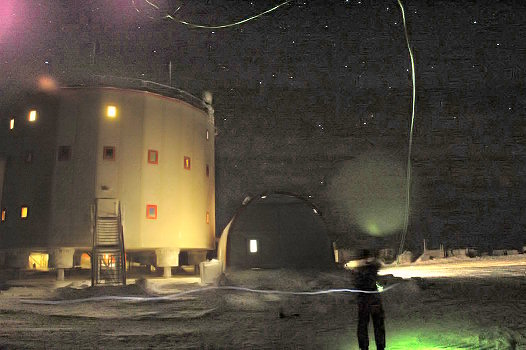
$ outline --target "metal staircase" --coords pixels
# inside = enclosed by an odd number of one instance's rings
[[[92,267],[92,286],[99,285],[126,285],[126,267],[122,220],[120,203],[117,199],[109,198],[97,198],[92,211],[93,246],[91,259]]]

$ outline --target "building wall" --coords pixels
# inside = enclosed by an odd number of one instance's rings
[[[92,245],[91,221],[90,211],[95,197],[96,156],[101,153],[96,152],[98,140],[97,125],[95,116],[102,113],[97,110],[101,103],[100,94],[95,90],[78,90],[62,89],[58,114],[59,118],[57,124],[57,135],[55,143],[55,162],[52,193],[52,224],[49,234],[48,245],[52,247],[73,246],[88,247]],[[61,146],[71,146],[71,160],[59,161],[56,153]]]
[[[2,203],[2,199],[3,189],[4,179],[6,162],[6,158],[4,154],[0,154],[0,204]],[[3,209],[1,208],[0,208],[1,211]]]
[[[142,146],[143,153],[142,182],[142,203],[158,205],[157,220],[141,220],[140,233],[138,237],[139,247],[176,247],[184,249],[213,249],[215,240],[214,204],[214,139],[212,126],[208,123],[208,119],[202,112],[183,103],[174,103],[168,100],[157,101],[148,96],[145,104],[144,135]],[[159,150],[159,165],[147,164],[148,149]],[[184,169],[184,157],[190,157],[190,170]],[[143,205],[138,216],[144,218],[145,209]],[[135,236],[128,227],[128,236],[135,239]],[[207,163],[209,167],[209,177],[205,176]],[[208,140],[206,140],[206,130],[210,131]],[[209,214],[208,224],[206,220],[207,210]]]
[[[5,145],[7,162],[2,206],[9,209],[9,219],[0,226],[4,238],[1,248],[22,247],[65,247],[88,248],[92,245],[91,212],[95,198],[116,198],[120,200],[123,214],[125,244],[126,250],[145,250],[161,248],[212,250],[215,243],[215,208],[214,125],[206,112],[183,101],[147,92],[109,88],[65,88],[60,90],[59,101],[54,113],[44,113],[46,103],[38,105],[40,125],[32,125],[30,129],[17,124],[16,131],[25,133],[23,137],[17,136]],[[26,221],[16,220],[12,212],[22,200],[30,206],[30,217]],[[32,171],[26,171],[27,165],[22,163],[21,155],[27,147],[35,150]],[[61,162],[57,156],[60,146],[68,146],[71,150],[70,158]],[[147,218],[146,204],[157,205],[157,218]],[[104,147],[114,147],[114,160],[103,159]],[[148,163],[148,150],[157,150],[158,164]],[[117,107],[116,118],[107,118],[106,111],[108,104]],[[184,168],[184,156],[190,157],[190,170]]]
[[[3,193],[1,207],[7,209],[7,220],[1,223],[0,230],[0,239],[1,245],[16,248],[24,247],[30,245],[34,247],[43,247],[47,245],[47,237],[50,221],[51,185],[53,177],[54,157],[54,142],[56,134],[56,101],[52,98],[47,98],[40,96],[32,96],[23,107],[18,109],[14,130],[9,130],[9,124],[3,126],[6,130],[2,135],[4,139],[3,146],[6,158]],[[33,123],[28,120],[29,112],[33,109],[37,110],[37,117]],[[28,206],[28,218],[22,219],[20,213],[22,206]]]

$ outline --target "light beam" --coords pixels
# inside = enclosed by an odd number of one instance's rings
[[[403,250],[407,233],[409,220],[410,197],[411,179],[411,172],[412,168],[411,163],[412,146],[415,112],[416,96],[415,71],[414,56],[410,45],[407,28],[404,8],[401,0],[397,0],[401,11],[406,42],[411,62],[412,80],[412,110],[409,140],[407,163],[406,188],[406,203],[404,211],[404,221],[403,230],[398,253],[400,256],[403,252]]]

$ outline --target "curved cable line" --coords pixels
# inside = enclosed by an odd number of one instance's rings
[[[410,194],[412,174],[412,165],[411,161],[414,125],[416,102],[415,64],[414,63],[414,58],[410,43],[408,34],[404,7],[401,0],[397,0],[399,6],[401,11],[404,28],[404,33],[409,54],[410,55],[412,79],[412,106],[411,123],[409,135],[408,155],[407,159],[406,182],[406,198],[404,212],[404,219],[403,230],[398,251],[399,255],[403,252],[403,250],[408,229],[409,220],[410,198]],[[250,21],[276,10],[280,7],[285,5],[293,0],[288,0],[263,12],[236,22],[222,25],[205,25],[192,23],[177,19],[172,14],[167,14],[162,17],[193,28],[210,29],[219,29],[233,27]],[[155,9],[159,11],[159,6],[154,3],[150,0],[143,0],[148,4]],[[136,11],[140,13],[140,11],[135,4],[135,0],[131,0],[134,6]],[[180,6],[174,13],[180,10]],[[148,17],[153,19],[154,18],[148,15]]]
[[[413,52],[410,45],[406,22],[404,7],[401,0],[397,0],[401,10],[404,28],[404,32],[407,46],[410,55],[412,75],[412,108],[411,123],[409,135],[409,139],[407,163],[406,186],[406,200],[404,212],[404,224],[398,254],[402,254],[408,229],[409,219],[410,199],[411,177],[412,167],[411,163],[412,149],[413,136],[415,113],[416,94],[415,75],[415,68]]]
[[[160,18],[172,20],[176,22],[193,28],[210,29],[220,29],[232,27],[248,22],[278,9],[278,8],[283,6],[291,2],[293,0],[288,0],[267,10],[247,18],[234,22],[226,24],[218,25],[210,25],[198,24],[189,22],[175,18],[172,14],[165,14]],[[155,9],[159,11],[159,6],[154,3],[150,0],[143,0],[148,4]],[[136,5],[134,0],[132,0],[135,10],[140,13],[141,12]],[[174,13],[178,11],[182,7],[179,7]],[[149,16],[148,17],[153,19],[153,17]]]

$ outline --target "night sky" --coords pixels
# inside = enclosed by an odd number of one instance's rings
[[[379,181],[405,176],[411,106],[411,84],[410,65],[400,10],[396,1],[293,1],[273,12],[233,28],[209,30],[192,28],[160,17],[180,7],[174,18],[200,24],[225,24],[248,17],[278,5],[277,1],[156,1],[161,10],[155,10],[143,0],[121,0],[67,1],[1,0],[0,5],[0,110],[2,120],[8,120],[11,107],[35,83],[36,77],[48,73],[62,85],[77,84],[92,73],[144,79],[169,84],[168,66],[172,62],[172,84],[199,96],[205,90],[213,91],[217,130],[216,151],[217,230],[219,234],[246,196],[273,191],[290,191],[308,198],[324,212],[332,238],[341,244],[397,246],[399,231],[383,239],[371,238],[360,227],[348,204],[361,205],[341,180],[342,173],[352,179],[359,160],[378,154],[388,161],[379,167],[393,169],[393,174],[364,174]],[[526,1],[424,1],[406,0],[405,5],[408,30],[416,61],[417,104],[413,156],[414,175],[407,247],[420,249],[423,238],[429,239],[429,247],[477,247],[482,249],[519,248],[525,244],[526,213],[523,202],[526,197],[526,123],[524,116],[523,84],[526,54]],[[362,180],[356,178],[348,183],[358,187]],[[382,193],[374,193],[373,198],[382,198]]]

